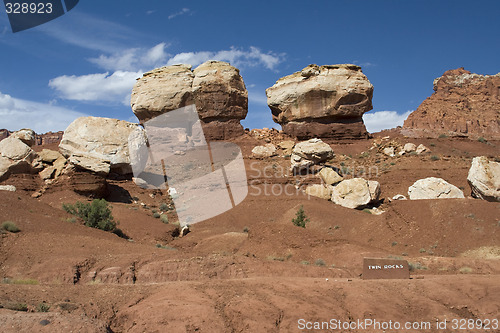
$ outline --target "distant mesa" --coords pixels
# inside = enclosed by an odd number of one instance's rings
[[[434,93],[429,97],[412,113],[408,117],[404,124],[403,133],[415,136],[426,136],[431,137],[443,134],[450,135],[467,136],[474,139],[481,137],[488,139],[500,139],[500,73],[493,75],[481,75],[472,73],[462,68],[446,71],[442,76],[434,80]]]
[[[34,145],[36,146],[54,144],[58,144],[61,140],[64,133],[63,131],[60,131],[56,132],[49,132],[42,134],[33,134],[35,135],[34,139],[35,139]],[[14,133],[12,132],[11,132],[6,129],[0,129],[0,141],[8,137]]]
[[[136,83],[133,89],[131,99],[131,108],[141,123],[145,122],[162,114],[190,105],[195,104],[204,130],[205,136],[208,140],[224,140],[242,135],[245,131],[239,121],[246,118],[248,110],[248,93],[238,69],[225,62],[215,61],[208,61],[192,70],[190,65],[177,65],[158,68],[144,74]]]
[[[373,86],[362,72],[361,67],[350,64],[330,65],[320,66],[313,64],[296,73],[281,78],[271,87],[266,90],[268,105],[272,112],[273,120],[282,126],[284,132],[301,140],[313,138],[361,139],[368,138],[368,133],[362,119],[363,114],[372,109]]]

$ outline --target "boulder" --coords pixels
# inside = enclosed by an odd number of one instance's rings
[[[315,65],[310,65],[299,72],[281,78],[271,87],[266,90],[268,105],[271,109],[274,121],[282,126],[284,133],[296,137],[302,140],[316,137],[325,138],[342,138],[346,139],[361,138],[367,138],[368,134],[362,119],[363,114],[372,109],[373,87],[361,70],[359,66],[348,64],[319,66]]]
[[[142,131],[139,125],[120,120],[106,118],[88,117],[82,117],[77,119],[69,125],[65,132],[59,147],[61,154],[68,159],[70,163],[83,169],[103,175],[113,172],[120,174],[127,174],[132,173],[132,169],[130,165],[129,144],[129,135],[135,131]],[[138,140],[143,140],[136,145],[146,145],[144,137],[137,136]]]
[[[416,151],[417,147],[414,143],[406,143],[403,148],[403,150],[407,153],[413,152]]]
[[[10,174],[23,173],[32,173],[33,169],[32,164],[37,155],[29,146],[19,139],[13,136],[8,137],[0,142],[0,180],[7,178]]]
[[[429,152],[431,152],[431,150],[424,145],[422,144],[421,144],[415,149],[417,150],[415,150],[418,155]]]
[[[343,177],[338,174],[334,169],[327,167],[325,167],[320,170],[319,175],[324,184],[329,185],[333,185],[338,183],[342,181]]]
[[[472,191],[473,196],[484,200],[500,202],[500,163],[488,160],[486,157],[482,156],[473,158],[471,167],[469,170],[467,179]]]
[[[47,163],[51,164],[55,162],[58,159],[62,157],[64,157],[57,151],[56,151],[48,149],[44,149],[38,153],[38,155],[40,159],[43,163]]]
[[[305,191],[307,195],[318,197],[323,199],[328,200],[331,198],[331,190],[332,192],[331,186],[326,186],[319,184],[314,184],[308,186]]]
[[[355,209],[363,208],[369,204],[373,201],[371,192],[370,191],[370,186],[368,181],[362,178],[353,178],[344,180],[337,185],[333,187],[332,192],[331,200],[335,203],[344,207]]]
[[[225,62],[215,61],[208,61],[198,66],[193,72],[190,65],[178,65],[162,67],[146,73],[138,80],[133,89],[131,99],[132,110],[139,120],[143,123],[162,114],[190,105],[195,105],[205,133],[205,137],[210,140],[227,139],[241,135],[245,132],[239,121],[245,118],[248,110],[248,93],[238,69]]]
[[[257,146],[252,149],[252,156],[255,158],[268,158],[273,156],[276,155],[276,146],[272,144],[267,144],[263,146]]]
[[[500,139],[500,99],[498,98],[500,89],[500,73],[493,75],[480,75],[472,73],[462,68],[447,71],[440,77],[434,80],[434,93],[425,100],[421,104],[415,111],[411,113],[405,121],[403,130],[414,136],[437,137],[441,134],[467,136],[474,138],[483,137],[489,139]]]
[[[15,186],[11,185],[0,185],[0,191],[16,192],[16,190],[17,190]]]
[[[297,143],[294,147],[292,152],[291,159],[291,168],[293,172],[300,171],[308,168],[313,165],[324,162],[334,157],[334,153],[331,147],[320,139],[315,138],[309,140]]]
[[[429,199],[458,198],[464,198],[463,192],[457,187],[451,184],[440,178],[432,177],[423,179],[417,180],[413,185],[408,188],[408,193],[410,200]]]
[[[282,149],[285,156],[286,155],[291,155],[294,145],[295,147],[295,142],[291,140],[286,140],[279,143],[278,142],[278,147]]]
[[[36,134],[33,130],[29,129],[22,129],[20,130],[15,132],[10,136],[17,138],[30,147],[34,146],[36,142]]]
[[[393,147],[387,147],[383,149],[383,154],[390,157],[394,157],[395,155],[395,148]]]
[[[371,202],[377,201],[379,199],[381,192],[381,187],[379,182],[377,181],[368,180],[368,185],[371,197]]]

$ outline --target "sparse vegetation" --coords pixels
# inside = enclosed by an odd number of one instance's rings
[[[28,307],[27,304],[23,303],[19,303],[13,302],[15,303],[8,303],[4,305],[5,308],[10,310],[17,311],[27,312],[28,311]]]
[[[166,214],[162,214],[160,218],[161,222],[165,223],[166,224],[170,223],[169,222],[168,216]]]
[[[48,312],[50,309],[50,305],[44,302],[37,304],[36,311],[39,312]]]
[[[67,212],[73,215],[77,216],[83,220],[86,226],[99,229],[106,231],[115,231],[117,223],[115,222],[109,205],[107,201],[103,199],[95,199],[90,203],[86,203],[78,202],[74,205],[68,204],[63,204],[63,209]]]
[[[440,138],[447,138],[448,136],[447,135],[443,133],[444,134],[440,134],[439,137]]]
[[[5,278],[1,281],[5,284],[27,285],[38,285],[39,282],[37,280],[33,279],[13,279]]]
[[[436,155],[433,155],[429,158],[433,161],[437,161],[440,160],[440,157]]]
[[[418,251],[421,253],[425,253],[426,251],[426,249],[424,248],[422,248]]]
[[[463,268],[462,266],[459,270],[460,273],[464,274],[468,274],[473,272],[473,269],[469,267],[465,266]]]
[[[309,261],[303,260],[299,263],[301,264],[304,265],[308,265],[311,263]]]
[[[153,217],[159,219],[161,216],[161,214],[157,212],[153,212]]]
[[[364,208],[362,211],[369,214],[372,214],[371,210],[368,208]]]
[[[395,246],[399,243],[395,241],[393,242],[392,242],[391,246]]]
[[[437,145],[434,143],[430,143],[431,148],[432,147],[435,147]]]
[[[488,141],[483,137],[479,137],[478,140],[479,142],[483,143],[487,143]]]
[[[169,206],[165,203],[161,203],[159,207],[160,210],[164,212],[168,211],[169,210]]]
[[[305,228],[307,222],[308,224],[309,220],[306,215],[304,211],[303,206],[301,206],[297,212],[296,214],[296,218],[292,219],[292,223],[296,226],[300,227]]]
[[[1,230],[4,230],[8,232],[15,233],[20,232],[20,230],[14,222],[8,221],[6,221],[1,224]]]
[[[318,260],[315,260],[315,264],[316,266],[320,266],[321,267],[326,266],[326,264],[324,260],[320,258],[316,259]]]
[[[412,263],[414,262],[408,262],[409,268],[410,271],[421,270],[427,270],[428,268],[420,263],[421,262]]]
[[[249,228],[248,227],[244,227],[243,231],[244,233],[248,233],[249,232]]]
[[[268,255],[267,260],[274,261],[279,261],[284,262],[285,260],[285,258],[283,257],[269,256]]]

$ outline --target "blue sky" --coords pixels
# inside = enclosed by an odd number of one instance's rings
[[[359,0],[313,1],[200,1],[192,0],[178,1],[144,0],[99,1],[82,0],[73,10],[58,19],[32,29],[12,34],[4,8],[0,12],[0,127],[14,130],[28,126],[39,132],[62,130],[76,117],[90,115],[136,121],[129,104],[130,93],[136,78],[144,72],[163,65],[184,62],[195,66],[209,59],[229,61],[239,68],[249,92],[249,112],[243,126],[253,128],[280,126],[273,123],[266,103],[265,90],[281,77],[293,73],[312,63],[320,64],[354,63],[360,65],[374,87],[373,111],[365,115],[368,129],[372,131],[400,125],[407,115],[432,93],[432,81],[446,70],[462,67],[479,74],[495,74],[499,72],[500,36],[500,1],[421,0],[365,1]]]

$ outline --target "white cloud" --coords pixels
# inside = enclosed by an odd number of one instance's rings
[[[169,21],[170,20],[178,16],[180,16],[186,14],[190,12],[190,9],[188,8],[183,8],[178,12],[174,13],[168,16]]]
[[[250,103],[253,103],[261,105],[267,106],[267,97],[265,91],[262,91],[250,89],[248,91],[248,98]]]
[[[131,91],[136,79],[142,76],[142,71],[138,72],[117,71],[112,74],[106,73],[92,74],[80,76],[60,76],[49,81],[49,86],[59,92],[60,97],[71,100],[84,101],[93,101],[120,102],[125,105],[129,105]]]
[[[150,69],[161,66],[167,62],[169,54],[165,52],[165,48],[169,46],[165,43],[160,43],[150,49],[136,48],[132,48],[119,52],[114,53],[111,55],[101,55],[97,58],[91,58],[89,61],[106,70],[113,71],[141,71],[144,69]]]
[[[206,61],[211,60],[227,61],[237,67],[248,66],[252,67],[262,65],[271,70],[274,70],[276,66],[284,60],[284,54],[277,54],[272,52],[264,53],[258,48],[251,46],[249,50],[244,50],[232,47],[228,50],[223,50],[216,52],[205,51],[195,52],[186,52],[178,54],[168,60],[167,65],[171,65],[183,63],[189,64],[196,66]]]
[[[368,132],[373,133],[378,132],[384,129],[389,129],[394,128],[398,126],[402,126],[404,122],[408,116],[412,111],[408,111],[402,114],[399,114],[395,111],[376,111],[378,112],[366,113],[363,116],[363,120]]]
[[[51,131],[65,130],[74,119],[88,115],[62,107],[56,106],[51,103],[47,104],[14,98],[6,94],[0,93],[0,111],[1,127],[14,131],[23,128],[30,128],[39,133],[44,133]]]

